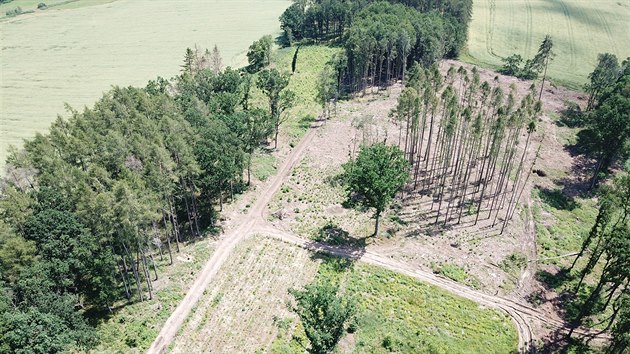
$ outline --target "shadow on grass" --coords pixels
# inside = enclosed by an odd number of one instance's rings
[[[537,346],[534,352],[542,354],[561,353],[584,354],[598,353],[600,351],[590,347],[588,343],[589,339],[584,340],[584,338],[567,338],[566,334],[563,330],[557,329],[545,338],[541,344]]]
[[[585,118],[584,113],[581,108],[577,103],[571,101],[567,101],[565,104],[565,108],[561,111],[559,119],[555,121],[556,125],[560,127],[576,128],[583,127],[585,122]]]
[[[544,286],[548,289],[556,291],[561,291],[563,287],[575,281],[575,276],[571,274],[567,268],[562,268],[555,273],[555,274],[546,270],[539,270],[536,274],[536,278],[543,283]]]
[[[318,234],[315,239],[307,244],[306,248],[313,251],[311,258],[315,260],[322,260],[333,270],[340,272],[348,269],[365,254],[366,250],[367,238],[355,238],[350,236],[348,232],[334,224],[330,223],[320,229]]]
[[[541,200],[548,205],[556,209],[560,210],[564,210],[571,211],[580,206],[575,200],[574,197],[566,196],[561,189],[553,189],[538,187]]]

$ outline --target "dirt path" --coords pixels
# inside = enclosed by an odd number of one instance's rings
[[[164,324],[160,332],[148,350],[147,353],[164,353],[193,308],[197,303],[210,282],[215,276],[219,269],[233,252],[237,244],[255,233],[254,230],[265,224],[263,214],[266,206],[270,201],[274,194],[278,191],[284,180],[288,175],[293,167],[299,160],[304,150],[310,143],[320,123],[316,122],[301,141],[285,160],[275,176],[266,184],[262,193],[253,205],[249,212],[234,220],[232,224],[236,225],[233,229],[224,235],[222,240],[211,257],[201,271],[199,276],[188,291],[186,295]]]
[[[365,249],[333,246],[301,238],[291,233],[280,230],[269,224],[265,218],[266,207],[274,195],[280,188],[292,169],[299,161],[305,149],[311,142],[321,122],[316,122],[298,145],[287,157],[275,176],[266,184],[262,193],[247,213],[233,220],[234,228],[226,234],[182,301],[168,319],[157,337],[149,349],[147,353],[164,353],[211,281],[239,243],[254,234],[268,235],[286,242],[300,246],[312,251],[326,252],[333,255],[355,259],[413,277],[419,280],[441,288],[485,306],[503,311],[512,318],[516,326],[519,338],[519,352],[523,353],[531,351],[534,336],[531,326],[532,321],[538,321],[559,330],[565,330],[569,327],[565,322],[548,316],[543,312],[529,305],[504,297],[485,294],[451,280],[417,268]],[[583,335],[591,335],[595,332],[580,328],[574,332]]]

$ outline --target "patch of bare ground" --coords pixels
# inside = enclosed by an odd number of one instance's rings
[[[290,296],[287,291],[293,287],[301,287],[313,278],[317,271],[318,263],[310,258],[309,252],[301,248],[264,237],[253,237],[239,245],[231,258],[224,264],[214,280],[206,289],[196,308],[180,331],[186,335],[177,336],[172,345],[172,353],[199,353],[203,352],[222,353],[252,353],[259,349],[266,350],[279,333],[275,322],[288,317],[292,318],[291,323],[295,322],[287,306]]]
[[[584,100],[579,93],[547,85],[542,95],[543,111],[537,124],[537,132],[530,143],[524,175],[529,174],[536,151],[540,146],[539,155],[533,168],[544,171],[545,177],[532,173],[528,178],[514,215],[504,232],[500,235],[500,227],[492,227],[494,216],[489,218],[484,204],[479,222],[474,226],[474,218],[464,213],[461,224],[446,226],[432,225],[436,214],[431,212],[431,197],[406,194],[403,202],[396,202],[383,218],[383,234],[376,238],[370,237],[373,230],[372,212],[343,207],[346,196],[338,178],[342,164],[355,155],[362,143],[377,142],[399,143],[400,126],[393,123],[387,115],[395,105],[401,89],[398,84],[388,92],[383,91],[338,104],[338,115],[324,124],[304,153],[305,157],[269,205],[272,225],[280,229],[290,230],[303,237],[318,238],[323,227],[329,224],[348,233],[351,238],[365,241],[368,250],[414,266],[448,276],[446,269],[456,269],[460,275],[457,280],[492,295],[500,294],[524,302],[536,297],[544,299],[555,296],[535,279],[538,258],[536,228],[532,213],[532,187],[560,188],[569,193],[580,194],[588,178],[585,167],[580,174],[575,165],[586,166],[590,161],[578,160],[567,145],[567,137],[573,134],[570,129],[556,125],[556,121],[568,100],[582,104]],[[518,98],[524,96],[530,88],[532,82],[496,74],[489,70],[479,69],[481,80],[500,85],[508,93],[511,85],[515,86]],[[552,318],[560,318],[551,302],[543,301],[538,305]],[[473,66],[456,61],[444,61],[440,67],[444,73],[451,66],[464,66],[469,72]],[[504,217],[500,212],[496,222],[500,224]],[[520,139],[524,143],[526,135],[524,131]],[[547,332],[542,327],[536,332]]]

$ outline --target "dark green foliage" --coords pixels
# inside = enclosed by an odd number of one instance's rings
[[[249,48],[247,55],[249,65],[247,69],[251,72],[256,72],[260,70],[266,66],[270,63],[271,47],[273,43],[271,36],[267,35],[252,43]]]
[[[294,296],[297,303],[293,310],[299,316],[310,344],[309,353],[316,354],[323,354],[332,352],[332,351],[343,335],[345,325],[348,321],[355,311],[355,305],[353,300],[337,295],[338,290],[337,287],[327,282],[319,282],[312,284],[306,285],[304,290],[289,289],[289,293]]]
[[[499,72],[505,75],[516,76],[518,77],[520,74],[521,66],[523,59],[520,55],[514,54],[510,56],[502,59],[504,63],[502,67]]]
[[[303,28],[305,17],[304,8],[301,4],[296,2],[287,8],[280,17],[281,28],[284,32],[287,39],[290,43],[294,39],[299,40],[303,38]]]
[[[598,54],[598,62],[593,72],[589,74],[589,78],[590,82],[584,85],[584,89],[589,95],[587,106],[587,111],[598,105],[601,97],[607,89],[613,85],[622,73],[617,57],[613,54],[608,53]]]
[[[519,54],[514,54],[508,57],[502,59],[504,64],[503,65],[499,72],[505,75],[509,75],[528,80],[532,80],[537,79],[540,74],[543,73],[543,87],[546,76],[546,72],[548,64],[554,58],[555,54],[553,51],[553,42],[550,36],[546,35],[542,42],[536,55],[531,59],[527,59],[522,68],[521,65],[524,59]],[[541,94],[542,92],[542,85],[541,87]]]
[[[380,215],[409,178],[409,163],[405,158],[403,152],[396,146],[381,144],[370,145],[362,148],[356,160],[349,162],[343,166],[349,192],[351,198],[353,194],[361,197],[360,202],[366,206],[375,209],[375,217],[376,221],[374,234],[378,236],[378,228]]]
[[[68,296],[59,296],[45,293],[35,306],[19,306],[15,309],[9,303],[6,289],[0,289],[0,351],[7,353],[51,353],[66,352],[73,348],[88,348],[96,342],[95,330],[86,324],[81,315],[73,310],[74,301]]]
[[[578,311],[573,318],[574,327],[582,324],[585,318],[612,309],[612,315],[607,318],[607,329],[612,327],[619,329],[627,328],[627,303],[628,285],[630,281],[630,175],[622,174],[615,179],[611,187],[603,189],[600,201],[599,213],[591,230],[583,242],[582,247],[571,268],[576,267],[577,261],[583,257],[587,258],[586,263],[580,271],[580,279],[574,291],[576,295],[585,293],[583,297],[579,296],[574,301],[578,302]],[[587,275],[592,274],[596,269],[599,275],[596,285],[587,287],[584,281]],[[616,333],[614,346],[625,341],[626,347],[628,338],[626,334]]]
[[[297,64],[298,54],[300,47],[298,46],[293,56],[291,65],[292,71],[292,73],[295,73]]]
[[[269,70],[265,70],[259,73],[256,85],[267,96],[269,111],[273,124],[275,130],[274,135],[274,148],[277,148],[278,135],[280,125],[287,119],[283,115],[283,113],[294,105],[296,97],[293,91],[286,89],[289,83],[290,77],[289,73],[282,73],[274,68]]]
[[[407,66],[416,61],[428,67],[442,57],[456,57],[466,41],[467,29],[471,14],[472,0],[459,0],[440,2],[424,0],[412,1],[376,1],[318,0],[310,2],[297,2],[290,6],[280,18],[281,24],[287,38],[320,40],[339,38],[346,50],[347,60],[340,73],[339,84],[344,83],[344,91],[358,91],[372,85],[388,86],[395,80],[404,78]]]
[[[586,115],[585,124],[585,129],[578,133],[578,144],[583,151],[598,160],[592,179],[591,187],[595,185],[600,176],[600,172],[605,172],[616,161],[624,161],[630,153],[630,68],[626,59],[623,72],[613,85],[609,87],[601,94],[596,107]]]

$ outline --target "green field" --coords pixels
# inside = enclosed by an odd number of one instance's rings
[[[528,58],[535,54],[540,43],[546,34],[550,34],[554,42],[554,50],[558,55],[549,68],[549,74],[557,83],[574,88],[580,87],[587,79],[587,75],[593,70],[598,53],[609,52],[617,55],[621,61],[630,55],[630,1],[626,0],[474,0],[473,5],[473,14],[469,32],[468,51],[462,59],[492,67],[501,65],[501,58],[516,53]]]
[[[227,0],[178,2],[167,0],[119,0],[112,2],[105,0],[81,0],[46,10],[1,20],[0,41],[2,45],[0,55],[0,167],[4,164],[8,145],[20,145],[22,139],[33,136],[35,132],[45,131],[58,114],[65,114],[64,101],[78,109],[91,104],[113,85],[143,85],[156,76],[170,77],[178,73],[186,47],[212,48],[217,43],[225,65],[240,66],[246,62],[245,53],[251,42],[266,34],[279,32],[278,17],[289,4],[290,0]],[[19,5],[25,11],[37,6],[33,0],[16,0],[1,7],[2,13]],[[51,4],[63,2],[54,0]]]
[[[349,261],[332,257],[323,257],[324,262],[320,265],[318,278],[331,280],[339,285],[347,295],[355,299],[358,307],[355,319],[356,332],[342,340],[339,347],[344,349],[336,352],[350,353],[515,353],[517,349],[517,334],[511,320],[506,316],[468,300],[457,297],[444,290],[419,282],[412,278],[377,267],[360,264],[352,265]],[[299,325],[295,332],[284,333],[280,332],[270,351],[274,353],[288,353],[298,352],[300,341],[307,342],[302,329]]]

